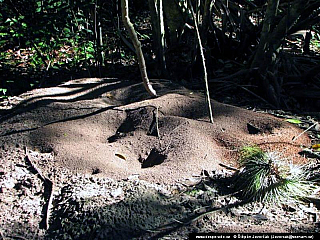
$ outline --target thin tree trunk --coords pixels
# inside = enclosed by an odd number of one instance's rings
[[[205,0],[204,7],[203,19],[201,31],[202,34],[201,35],[202,39],[205,44],[204,44],[206,47],[207,39],[207,35],[210,22],[211,18],[211,13],[212,1],[210,0]]]
[[[183,12],[182,12],[180,7],[178,1],[174,0],[162,0],[163,2],[163,10],[166,19],[166,23],[168,27],[169,30],[167,36],[169,36],[171,46],[178,44],[179,37],[180,37],[182,32],[185,25],[185,22],[183,16]]]
[[[125,26],[129,34],[131,41],[132,41],[135,48],[140,71],[144,86],[149,94],[154,97],[158,96],[157,95],[150,82],[147,74],[145,61],[142,50],[141,46],[141,42],[139,41],[133,25],[130,20],[129,15],[129,13],[128,0],[121,0],[122,19]]]
[[[259,44],[254,58],[251,66],[252,68],[261,67],[261,63],[265,62],[264,61],[265,55],[269,48],[268,37],[271,33],[271,25],[273,24],[277,11],[280,0],[268,0],[266,12],[263,25]]]
[[[160,34],[160,43],[159,56],[161,68],[162,74],[166,76],[167,74],[166,62],[165,53],[165,33],[164,24],[163,7],[163,1],[161,0],[159,0],[159,22],[160,28],[159,26]]]
[[[208,106],[209,116],[210,122],[213,123],[213,116],[211,104],[209,89],[208,81],[207,76],[207,72],[206,68],[205,59],[202,46],[201,39],[198,27],[198,22],[197,24],[196,16],[193,9],[191,1],[189,0],[189,2],[191,13],[193,17],[194,22],[197,36],[200,52],[200,53],[202,60],[203,69],[204,73],[204,77],[206,92],[206,97]]]
[[[156,53],[157,61],[161,68],[161,74],[164,76],[168,75],[167,74],[166,62],[165,53],[165,32],[164,28],[163,7],[163,1],[161,0],[148,0],[151,18],[152,23],[153,43],[153,47]]]

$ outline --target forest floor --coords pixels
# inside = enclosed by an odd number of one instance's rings
[[[230,233],[276,233],[317,233],[319,229],[319,202],[316,198],[308,202],[273,204],[248,203],[231,191],[235,173],[239,167],[238,159],[241,147],[256,145],[268,152],[277,152],[280,158],[293,164],[302,164],[317,160],[318,155],[310,149],[313,144],[319,143],[320,127],[317,119],[310,116],[293,116],[282,111],[268,111],[273,114],[251,110],[213,101],[214,123],[209,122],[205,98],[202,93],[191,91],[166,80],[152,82],[160,97],[150,99],[141,83],[112,79],[89,78],[69,81],[54,87],[33,90],[1,102],[0,133],[0,206],[2,213],[0,217],[0,239],[146,239],[151,238],[174,239],[187,239],[189,233],[219,232]],[[286,122],[287,118],[300,119],[300,126]],[[298,154],[307,149],[309,156]]]

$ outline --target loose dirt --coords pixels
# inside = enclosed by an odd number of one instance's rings
[[[111,79],[89,79],[71,80],[56,87],[33,90],[21,95],[15,108],[3,111],[0,119],[1,175],[0,205],[7,212],[1,219],[2,236],[32,236],[51,239],[95,239],[139,237],[143,238],[168,236],[185,238],[189,232],[217,231],[230,232],[291,232],[316,230],[309,212],[316,214],[315,209],[304,211],[300,220],[292,220],[300,207],[291,207],[293,213],[281,208],[273,211],[265,210],[258,204],[240,205],[235,197],[221,197],[221,187],[209,180],[233,176],[223,166],[238,168],[237,158],[242,147],[256,145],[269,152],[278,152],[282,158],[295,164],[307,163],[308,159],[298,154],[303,147],[309,147],[311,143],[308,135],[296,126],[276,117],[213,101],[214,123],[209,122],[205,98],[202,93],[193,92],[166,80],[153,81],[153,85],[159,94],[157,98],[150,99],[141,83]],[[196,215],[209,209],[214,209],[214,213],[199,220],[189,221]],[[53,183],[53,189],[47,192],[44,180],[38,177],[39,171]],[[42,229],[44,218],[48,212],[44,206],[51,199],[47,230]],[[199,183],[194,193],[186,186]],[[25,216],[19,220],[9,215],[16,212],[16,216]],[[275,226],[280,221],[285,222],[285,227]],[[276,217],[278,213],[288,216]],[[230,204],[235,207],[226,208]]]

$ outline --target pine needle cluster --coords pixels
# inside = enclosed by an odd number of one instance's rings
[[[268,153],[263,151],[258,147],[244,147],[241,151],[240,163],[241,169],[236,177],[235,185],[235,189],[240,192],[245,199],[256,201],[276,203],[280,203],[304,200],[314,194],[318,189],[314,182],[309,180],[310,173],[308,172],[308,168],[304,165],[299,166],[288,163],[285,159],[281,158],[279,154],[275,153]]]

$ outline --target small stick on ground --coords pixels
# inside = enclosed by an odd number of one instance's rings
[[[9,235],[5,237],[8,237],[8,239],[18,239],[19,240],[19,239],[23,240],[27,240],[28,239],[24,237],[19,235]],[[6,240],[6,238],[2,238],[2,240]]]
[[[5,240],[5,238],[1,230],[0,231],[0,236],[2,240]]]
[[[236,85],[242,89],[249,93],[255,97],[259,99],[265,103],[269,105],[274,108],[277,108],[272,104],[268,102],[268,101],[256,94],[245,87],[237,84],[234,85]]]
[[[235,168],[231,166],[226,165],[222,163],[219,163],[219,165],[227,169],[227,170],[238,171],[240,170],[237,168]]]
[[[44,184],[44,192],[46,196],[47,194],[47,202],[44,206],[43,208],[44,216],[42,223],[44,225],[44,229],[48,230],[49,228],[50,211],[52,206],[53,195],[54,185],[52,181],[48,178],[43,175],[41,171],[32,161],[28,153],[28,150],[26,146],[25,149],[25,160],[30,164],[33,169],[38,175],[43,182]]]
[[[317,125],[317,122],[315,123],[306,129],[297,136],[295,136],[292,140],[292,142],[296,141],[299,137],[301,137],[304,133],[308,131],[316,125]]]
[[[157,105],[155,116],[156,125],[156,129],[157,137],[160,138],[159,125],[159,118],[158,120],[159,116],[159,108]]]
[[[219,208],[213,208],[205,212],[201,213],[194,217],[190,220],[185,222],[183,221],[181,221],[183,225],[189,225],[193,223],[201,218],[204,218],[202,217],[207,216],[216,212],[220,210],[225,211],[225,210],[240,206],[245,205],[243,204],[249,203],[246,201],[241,201],[237,202],[223,206]]]
[[[155,108],[153,111],[153,118],[152,122],[148,131],[148,134],[156,136],[159,140],[160,139],[159,122],[159,109],[158,105],[157,107],[155,106],[151,106]]]
[[[305,133],[315,126],[317,123],[317,122],[315,123],[314,124],[310,126],[302,132],[297,136],[294,136],[291,141],[292,144],[294,142],[299,138]],[[288,146],[286,147],[280,152],[279,156],[282,156],[284,153],[288,148]]]

